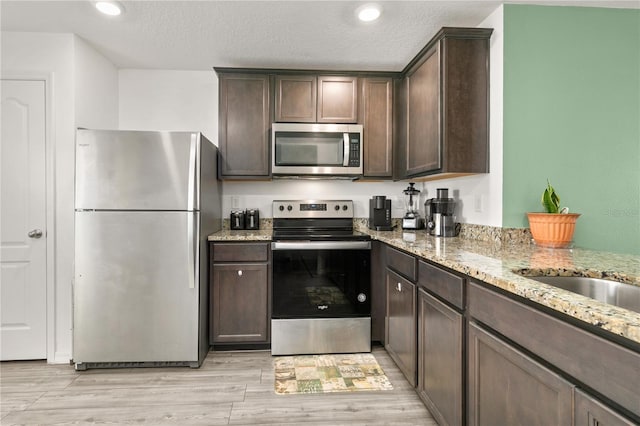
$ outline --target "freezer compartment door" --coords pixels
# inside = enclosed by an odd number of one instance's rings
[[[199,293],[199,270],[197,237],[199,212],[102,212],[76,212],[76,246],[74,292],[73,355],[74,362],[121,362],[198,361]]]
[[[199,210],[199,183],[200,134],[185,132],[157,132],[78,129],[76,137],[76,177],[75,208],[89,210]]]

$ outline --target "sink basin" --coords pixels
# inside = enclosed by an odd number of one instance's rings
[[[537,276],[528,278],[597,300],[601,302],[613,305],[640,313],[640,286],[633,285],[601,279],[582,277]]]

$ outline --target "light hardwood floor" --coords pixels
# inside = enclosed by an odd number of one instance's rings
[[[373,353],[395,388],[391,391],[290,395],[275,395],[274,390],[274,375],[271,355],[268,351],[248,352],[210,352],[201,369],[177,368],[101,369],[76,372],[70,365],[48,365],[42,361],[0,363],[0,425],[24,424],[37,425],[71,424],[204,425],[364,425],[436,425],[432,417],[384,349],[374,348]]]

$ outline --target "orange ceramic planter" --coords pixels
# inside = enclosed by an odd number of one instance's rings
[[[565,248],[571,243],[575,229],[576,222],[580,214],[574,213],[563,214],[543,213],[527,213],[528,218],[532,235],[536,244],[540,246],[554,248]]]

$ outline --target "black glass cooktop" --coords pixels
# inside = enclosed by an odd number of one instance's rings
[[[352,218],[297,218],[289,219],[275,218],[273,225],[273,240],[280,241],[286,240],[333,241],[367,241],[371,239],[369,235],[353,230]]]
[[[371,239],[370,236],[361,232],[352,230],[321,229],[307,230],[298,230],[292,229],[280,230],[274,229],[272,236],[274,240],[294,240],[298,241],[302,240],[319,241],[367,241]]]

